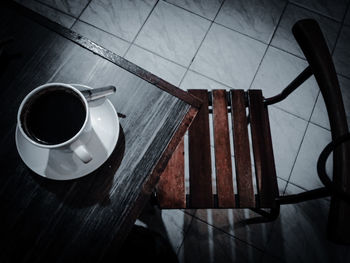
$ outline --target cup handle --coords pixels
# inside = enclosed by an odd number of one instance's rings
[[[82,162],[87,163],[91,161],[92,160],[92,156],[83,144],[78,142],[76,142],[71,145],[71,149],[78,157]]]

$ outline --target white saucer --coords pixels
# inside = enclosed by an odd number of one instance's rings
[[[34,145],[25,139],[17,125],[15,137],[17,149],[21,158],[30,169],[39,175],[50,179],[59,180],[67,180],[79,178],[92,172],[102,165],[106,161],[113,151],[116,145],[119,135],[119,122],[116,110],[111,102],[105,98],[95,100],[89,102],[89,104],[92,128],[96,135],[86,146],[87,149],[91,149],[90,153],[93,159],[89,163],[85,164],[72,153],[63,152],[61,153],[57,150],[45,149]],[[79,90],[90,89],[90,87],[77,84],[70,84]],[[74,159],[74,165],[66,166],[64,160],[66,158],[70,158]],[[56,156],[61,154],[61,158],[52,158],[52,156]],[[52,151],[56,151],[53,155]],[[58,163],[57,159],[61,161]]]

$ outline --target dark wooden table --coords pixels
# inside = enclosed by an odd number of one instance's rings
[[[0,40],[11,36],[13,41],[7,44],[0,61],[0,92],[1,96],[0,111],[1,120],[0,139],[0,158],[1,162],[0,193],[1,214],[0,219],[0,262],[105,262],[107,254],[118,250],[145,204],[167,162],[184,134],[200,106],[200,102],[188,94],[83,37],[12,2],[0,3]],[[21,160],[15,146],[15,137],[16,115],[20,103],[27,93],[36,87],[47,82],[79,83],[94,87],[106,85],[114,85],[118,87],[118,93],[109,97],[117,111],[126,116],[120,119],[121,134],[114,152],[104,165],[93,173],[79,179],[68,181],[54,181],[43,178],[30,171]]]

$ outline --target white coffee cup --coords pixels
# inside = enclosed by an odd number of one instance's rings
[[[50,150],[58,150],[67,153],[72,152],[84,163],[88,163],[92,160],[92,156],[86,146],[90,139],[92,130],[90,114],[88,103],[86,99],[79,90],[70,85],[62,83],[48,83],[34,89],[25,97],[20,106],[18,111],[17,118],[18,127],[20,132],[26,140],[35,146]],[[65,141],[57,143],[44,143],[33,137],[26,124],[28,116],[27,111],[30,111],[30,105],[41,97],[48,94],[57,90],[69,94],[78,98],[84,107],[85,115],[81,125],[76,133]],[[63,127],[68,129],[71,127]]]

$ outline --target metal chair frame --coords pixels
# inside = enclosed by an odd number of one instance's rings
[[[310,200],[332,196],[328,225],[328,238],[336,243],[349,244],[350,226],[347,222],[350,218],[350,143],[345,143],[350,140],[350,136],[343,102],[336,73],[332,59],[325,40],[318,24],[315,20],[310,19],[306,19],[297,22],[293,27],[292,31],[309,64],[280,94],[272,97],[263,99],[264,107],[280,102],[285,99],[299,87],[304,82],[313,75],[314,75],[326,104],[332,135],[332,141],[324,149],[319,157],[317,165],[318,176],[325,187],[314,189],[297,194],[282,196],[277,195],[274,201],[274,205],[267,211],[258,207],[250,209],[261,215],[267,220],[274,220],[279,216],[280,210],[280,205],[289,204],[293,204]],[[333,182],[330,180],[325,171],[325,164],[329,155],[333,151],[333,159],[334,166],[333,171]],[[227,104],[230,111],[232,102],[228,99]],[[246,91],[246,107],[249,94]],[[211,106],[210,94],[208,105]],[[213,113],[209,106],[209,113]]]

